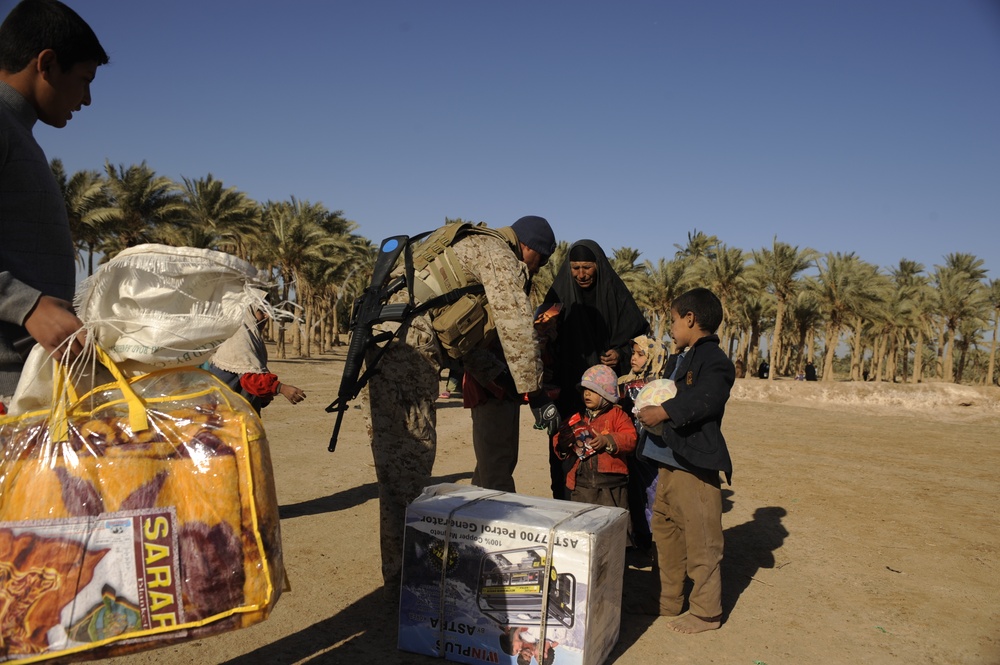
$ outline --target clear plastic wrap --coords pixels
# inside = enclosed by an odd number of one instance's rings
[[[77,400],[65,377],[56,377],[52,409],[0,420],[0,661],[34,662],[57,657],[64,660],[107,657],[240,628],[264,620],[278,600],[284,581],[278,512],[268,444],[260,419],[248,404],[209,373],[195,368],[169,368],[126,381],[102,351],[97,355],[117,378]]]

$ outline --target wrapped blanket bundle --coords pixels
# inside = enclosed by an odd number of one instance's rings
[[[76,400],[62,380],[63,396],[51,408],[0,420],[0,660],[88,659],[116,655],[247,626],[265,619],[275,604],[284,583],[279,524],[268,445],[261,422],[249,405],[206,371],[184,367],[162,370],[126,381],[108,357],[98,350],[99,357],[117,379]]]

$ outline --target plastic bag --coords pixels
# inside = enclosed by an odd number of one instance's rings
[[[77,399],[72,384],[57,367],[51,409],[0,419],[0,585],[4,602],[0,618],[0,661],[33,662],[57,657],[68,660],[108,657],[248,626],[266,618],[280,595],[284,581],[278,512],[267,440],[261,422],[248,403],[204,370],[184,367],[161,370],[127,381],[103,350],[94,351],[116,380]]]
[[[258,289],[262,277],[252,265],[232,255],[212,250],[151,244],[144,244],[122,251],[81,283],[75,298],[76,313],[84,323],[93,342],[105,349],[125,375],[133,376],[168,367],[187,365],[196,366],[208,359],[218,346],[238,330],[248,307],[255,305],[267,308]],[[28,357],[9,410],[13,415],[48,407],[52,389],[49,379],[53,376],[52,362],[44,349],[35,344]],[[92,379],[85,373],[74,374],[83,391],[112,379],[105,373],[98,372]]]

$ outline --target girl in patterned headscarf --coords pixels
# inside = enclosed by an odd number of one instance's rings
[[[650,551],[652,538],[650,525],[652,501],[655,494],[657,470],[648,462],[633,455],[628,458],[629,479],[628,484],[628,505],[631,521],[630,535],[634,553],[641,561],[634,562],[643,566],[648,558],[651,563]],[[646,335],[641,335],[632,339],[631,372],[619,378],[618,385],[621,406],[635,421],[632,409],[636,396],[646,383],[662,378],[669,353],[666,343]]]
[[[618,383],[622,406],[631,414],[631,406],[640,389],[649,381],[656,379],[663,378],[663,372],[669,353],[665,343],[646,335],[641,335],[632,339],[631,371],[619,378]]]

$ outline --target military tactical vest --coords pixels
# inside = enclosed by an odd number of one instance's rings
[[[492,229],[481,223],[477,225],[465,223],[446,225],[434,231],[413,248],[414,279],[412,293],[416,302],[426,303],[437,297],[459,290],[467,290],[456,302],[429,310],[432,324],[444,351],[452,358],[460,359],[474,349],[487,347],[498,339],[491,309],[480,283],[463,268],[452,247],[460,239],[470,234],[488,235],[504,240],[520,258],[520,245],[511,227]]]

